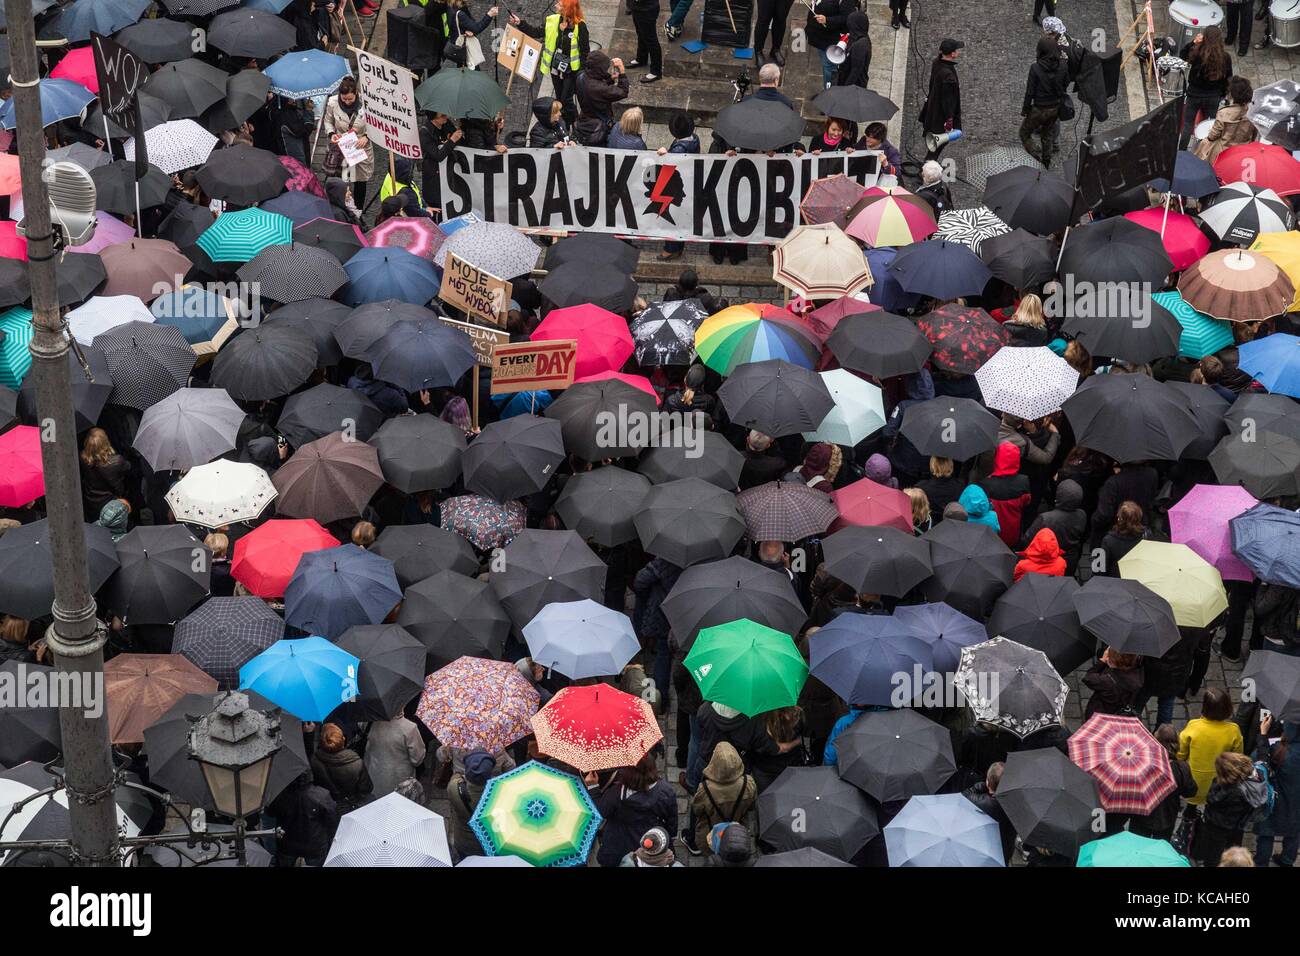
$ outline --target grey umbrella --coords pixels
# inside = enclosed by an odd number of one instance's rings
[[[673,442],[647,450],[640,460],[638,471],[657,484],[685,478],[700,478],[728,491],[735,491],[746,459],[720,432],[693,429],[689,432],[683,429],[683,436],[689,436],[691,441]]]
[[[31,296],[28,268],[20,259],[0,259],[0,308],[6,308],[25,303]]]
[[[1300,720],[1300,658],[1270,650],[1258,650],[1252,652],[1242,674],[1242,682],[1253,681],[1256,699],[1279,719],[1291,722]]]
[[[275,428],[286,437],[295,448],[337,431],[347,431],[359,441],[368,441],[383,420],[383,413],[371,400],[358,391],[327,383],[322,383],[288,397]]]
[[[342,265],[329,253],[321,249],[299,243],[287,245],[267,246],[253,259],[237,270],[237,276],[241,282],[254,283],[260,295],[278,303],[290,303],[313,297],[330,297],[348,282],[348,276]]]
[[[491,574],[491,584],[516,629],[521,631],[546,604],[589,598],[598,601],[603,598],[607,567],[575,532],[526,529],[515,537],[501,555],[506,569]]]
[[[912,709],[902,709],[864,713],[835,739],[839,776],[863,790],[880,802],[906,800],[918,794],[934,794],[956,771],[951,735],[947,729]]]
[[[1068,674],[1090,659],[1094,654],[1096,640],[1083,632],[1072,598],[1080,586],[1072,577],[1026,574],[997,600],[986,625],[989,636],[1003,636],[1044,653],[1059,673]]]
[[[363,304],[353,308],[350,315],[336,327],[334,334],[342,354],[354,358],[364,358],[368,349],[383,338],[386,332],[399,320],[421,321],[437,314],[427,307],[419,306],[393,299]]]
[[[0,765],[15,766],[29,760],[44,762],[55,758],[62,749],[58,707],[52,706],[25,706],[29,700],[25,696],[0,708]],[[8,660],[0,664],[0,679],[9,686],[22,687],[34,674],[51,680],[54,675],[54,667]]]
[[[654,486],[647,495],[635,519],[635,524],[642,546],[646,552],[683,567],[728,556],[745,532],[745,523],[737,507],[735,495],[699,478],[688,478]]]
[[[101,256],[93,253],[81,253],[77,254],[65,254],[56,260],[56,277],[58,304],[62,307],[75,306],[90,297],[106,282],[107,275]]]
[[[96,336],[91,345],[103,353],[113,384],[108,402],[144,411],[187,384],[196,356],[180,329],[174,326],[133,320]]]
[[[1096,575],[1071,596],[1082,627],[1118,652],[1160,657],[1179,643],[1180,635],[1173,611],[1168,601],[1138,581]]]
[[[981,523],[954,521],[943,521],[922,536],[929,544],[931,550],[932,576],[922,585],[927,600],[946,603],[973,618],[983,620],[997,599],[1012,583],[1013,572],[1017,559],[992,529]]]
[[[425,672],[425,647],[404,628],[396,624],[377,624],[352,626],[334,642],[359,659],[357,701],[346,706],[348,713],[357,719],[384,721],[390,719],[421,691]]]
[[[679,643],[685,648],[693,642],[700,629],[745,618],[788,634],[796,634],[808,616],[794,590],[789,575],[738,556],[694,566],[683,571],[663,602],[662,609]]]
[[[140,526],[130,531],[115,544],[120,567],[109,581],[107,603],[126,624],[168,624],[179,620],[209,595],[212,552],[183,525]]]
[[[840,777],[835,767],[789,767],[758,797],[759,839],[764,845],[780,852],[811,847],[848,862],[880,833],[876,810],[863,792]]]
[[[486,425],[468,445],[461,459],[466,490],[504,502],[529,495],[542,490],[554,475],[556,467],[564,460],[565,448],[561,423],[557,420],[523,414]]]
[[[172,651],[182,655],[225,687],[237,687],[239,667],[284,636],[284,622],[261,598],[249,597],[212,597],[176,625]],[[146,746],[149,733],[146,729]]]
[[[1008,754],[996,795],[997,802],[1010,819],[1018,834],[1027,846],[1043,848],[1071,858],[1075,857],[1080,847],[1100,835],[1093,829],[1102,807],[1095,778],[1072,762],[1068,756],[1054,747]]]
[[[143,92],[166,102],[171,108],[171,118],[197,117],[226,96],[227,73],[198,59],[190,58],[167,64],[149,75],[143,87]]]
[[[292,325],[267,324],[256,328],[244,329],[229,340],[213,361],[211,380],[214,384],[224,388],[237,400],[258,401],[272,399],[289,393],[305,382],[317,366],[317,352],[311,337]]]
[[[847,526],[822,539],[823,553],[828,573],[853,587],[857,593],[879,594],[900,597],[929,577],[932,571],[929,544],[924,540],[893,527],[879,526]]]
[[[807,431],[815,431],[835,404],[823,380],[816,372],[779,359],[771,359],[739,365],[718,390],[718,396],[733,423],[775,438]]]
[[[117,42],[149,64],[161,64],[189,58],[193,53],[192,25],[184,22],[163,18],[144,20],[118,31],[114,38]]]
[[[614,547],[636,539],[637,533],[634,522],[651,489],[650,481],[642,475],[611,465],[579,473],[569,478],[555,504],[556,511],[569,529],[604,547]]]
[[[418,414],[389,419],[371,436],[370,443],[377,451],[384,476],[391,485],[409,494],[449,487],[460,477],[462,457],[467,446],[463,430],[430,414]]]
[[[962,461],[996,447],[1000,420],[983,406],[972,399],[945,396],[912,403],[904,409],[901,433],[922,455],[933,455]]]
[[[185,470],[197,465],[206,464],[222,454],[235,448],[238,431],[245,417],[244,411],[232,401],[224,388],[182,388],[145,410],[132,445],[155,471]]]
[[[351,314],[352,308],[340,302],[318,297],[312,297],[278,307],[266,317],[266,321],[273,324],[286,324],[306,332],[317,346],[317,365],[330,366],[338,363],[343,357],[333,333]]]
[[[630,427],[637,422],[656,423],[657,404],[654,397],[620,380],[600,380],[575,384],[569,388],[545,410],[546,417],[559,420],[563,427],[564,444],[567,451],[592,462],[636,455],[650,443],[649,427]]]
[[[1045,654],[998,636],[987,642],[963,648],[955,679],[976,719],[1004,729],[1022,739],[1043,728],[1060,724],[1069,687],[1049,662]]]
[[[10,530],[0,540],[0,611],[29,621],[50,615],[54,597],[54,577],[51,535],[48,519],[42,519]],[[117,552],[109,529],[93,524],[84,524],[83,529],[91,593],[97,591],[118,567]]]
[[[478,573],[479,563],[471,546],[462,536],[438,527],[425,524],[411,525],[391,525],[383,530],[371,548],[372,552],[393,561],[399,583],[404,589],[445,569],[472,576]]]
[[[265,106],[271,87],[271,78],[258,70],[241,70],[227,78],[225,97],[206,110],[201,118],[201,123],[212,133],[218,135],[227,130],[237,129],[259,109]]]
[[[718,113],[714,126],[714,133],[732,149],[776,150],[800,141],[804,124],[802,117],[785,103],[751,97],[736,103],[726,106]]]
[[[852,867],[852,865],[813,847],[804,848],[761,856],[754,864],[756,868],[821,868]]]
[[[1225,416],[1235,403],[1231,403],[1212,388],[1208,388],[1189,382],[1166,381],[1166,385],[1180,394],[1188,405],[1199,426],[1200,436],[1185,448],[1182,455],[1183,459],[1206,460],[1217,444],[1229,431]]]
[[[355,439],[349,440],[343,432],[336,432],[302,446],[276,472],[272,479],[279,494],[278,509],[282,515],[314,518],[325,523],[359,515],[373,496],[384,485],[377,454],[371,446]]]
[[[511,621],[489,583],[448,570],[439,572],[407,588],[397,621],[422,643],[426,651],[426,671],[436,670],[463,656],[499,659],[511,630]]]

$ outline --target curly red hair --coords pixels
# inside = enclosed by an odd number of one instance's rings
[[[559,0],[558,5],[558,11],[565,20],[571,23],[583,22],[585,18],[581,6],[580,0]]]

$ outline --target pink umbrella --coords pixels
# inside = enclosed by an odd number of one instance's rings
[[[28,260],[26,239],[16,235],[17,222],[7,221],[0,221],[0,258],[17,259],[23,261]]]
[[[802,321],[814,332],[823,343],[842,319],[850,315],[876,311],[880,311],[881,307],[851,296],[842,296],[814,310],[802,317]]]
[[[98,79],[93,56],[93,49],[89,46],[72,50],[64,56],[49,74],[51,78],[68,79],[81,85],[97,95],[99,91]]]
[[[83,245],[70,247],[68,251],[78,253],[97,253],[108,246],[126,242],[136,237],[134,229],[115,217],[103,211],[96,211],[96,231],[91,240]]]
[[[903,492],[875,482],[866,477],[832,492],[831,498],[840,514],[829,528],[832,532],[848,526],[891,526],[910,533],[913,529],[912,515],[910,498]]]
[[[0,505],[7,507],[22,507],[45,494],[41,453],[40,431],[37,427],[19,425],[0,436]]]
[[[304,165],[291,157],[281,155],[277,157],[282,165],[290,174],[290,178],[285,185],[286,190],[305,192],[323,199],[328,198],[322,185],[315,175]]]
[[[413,254],[431,261],[447,237],[432,220],[421,217],[406,217],[396,216],[373,228],[366,234],[366,238],[371,246],[404,248]]]
[[[1241,486],[1197,484],[1168,512],[1172,542],[1184,544],[1215,567],[1224,579],[1250,581],[1254,576],[1250,569],[1232,553],[1229,521],[1260,502]]]
[[[1162,242],[1176,270],[1183,270],[1207,254],[1210,248],[1210,240],[1204,235],[1190,216],[1170,210],[1167,219],[1164,207],[1154,207],[1124,214],[1125,218],[1157,233],[1161,232],[1163,222],[1164,230]]]
[[[574,379],[575,383],[616,379],[643,391],[655,398],[656,402],[660,402],[660,397],[650,380],[644,376],[606,370],[601,372]]]
[[[566,340],[571,339],[577,342],[577,352],[575,377],[586,377],[605,371],[618,371],[632,354],[634,344],[625,320],[616,314],[593,304],[584,304],[551,311],[531,335],[532,341]]]

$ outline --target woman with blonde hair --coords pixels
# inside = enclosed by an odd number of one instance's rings
[[[86,433],[80,455],[80,467],[85,521],[92,522],[98,519],[104,506],[115,499],[128,497],[129,463],[117,453],[103,428],[94,427]]]
[[[217,530],[206,535],[203,543],[212,553],[210,583],[210,594],[215,597],[219,596],[228,597],[234,594],[235,582],[231,574],[230,543],[228,535]]]
[[[641,108],[634,106],[625,110],[609,133],[606,145],[610,148],[637,150],[644,150],[648,149],[642,134],[644,122],[644,115]]]
[[[932,521],[937,522],[947,506],[957,500],[966,484],[959,475],[952,459],[946,457],[932,456],[928,464],[929,477],[924,478],[917,483],[916,488],[925,494],[927,500]]]
[[[28,645],[29,621],[10,615],[5,615],[0,625],[0,662],[15,661],[21,663],[36,663],[36,657]]]
[[[930,503],[924,490],[918,487],[908,487],[903,490],[911,502],[912,519],[915,535],[920,536],[930,529],[932,524]]]
[[[1013,346],[1045,346],[1052,339],[1045,320],[1042,300],[1037,294],[1027,293],[1022,298],[1014,314],[1003,326],[1011,338],[1009,344]]]

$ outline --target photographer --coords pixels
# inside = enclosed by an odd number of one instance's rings
[[[629,91],[629,81],[624,69],[623,61],[619,58],[612,59],[602,51],[591,52],[585,70],[577,77],[576,86],[579,107],[583,116],[598,119],[606,133],[614,126],[613,104],[627,98]]]

